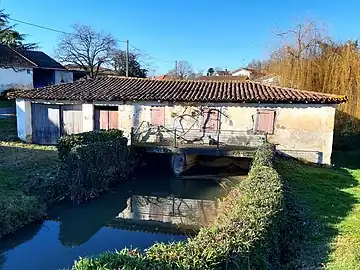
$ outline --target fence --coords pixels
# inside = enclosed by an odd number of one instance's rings
[[[131,135],[131,143],[134,145],[147,145],[176,147],[203,146],[215,146],[213,147],[230,146],[257,147],[267,141],[267,134],[252,134],[246,131],[230,130],[193,129],[188,129],[149,125],[141,125],[136,128],[132,128]]]

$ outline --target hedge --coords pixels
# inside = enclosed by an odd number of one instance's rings
[[[88,145],[86,144],[105,142],[118,141],[125,146],[127,143],[127,139],[123,135],[123,131],[113,129],[115,130],[107,130],[93,131],[76,134],[68,135],[60,137],[57,144],[59,159],[65,162],[72,148],[82,145]]]
[[[84,258],[74,263],[73,270],[118,269],[265,269],[278,268],[280,264],[280,234],[282,230],[283,204],[283,187],[278,172],[272,167],[275,150],[273,145],[267,144],[259,148],[254,159],[251,170],[247,179],[239,182],[222,202],[219,210],[219,214],[211,226],[201,228],[199,234],[185,242],[181,242],[169,244],[158,243],[143,252],[126,249],[112,253],[106,252],[96,257]]]
[[[132,170],[134,159],[130,149],[127,145],[127,140],[123,135],[122,131],[116,130],[108,131],[95,131],[72,135],[62,137],[58,143],[59,156],[61,163],[59,189],[69,198],[76,203],[81,203],[87,200],[98,197],[102,193],[107,191],[114,185],[124,180]]]
[[[0,238],[4,235],[12,233],[23,226],[40,219],[45,216],[45,206],[39,202],[38,198],[34,196],[24,194],[22,191],[2,191],[2,194],[0,196]]]

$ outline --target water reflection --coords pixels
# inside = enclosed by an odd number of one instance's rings
[[[217,205],[217,199],[225,194],[227,189],[210,179],[182,180],[166,177],[158,178],[143,178],[124,183],[115,190],[103,196],[99,199],[80,205],[65,203],[55,206],[49,213],[49,220],[42,223],[31,225],[19,231],[14,235],[0,240],[0,269],[6,270],[15,269],[56,269],[70,267],[75,259],[81,256],[94,255],[107,250],[121,249],[125,247],[130,247],[144,249],[158,241],[168,242],[184,240],[196,231],[199,225],[208,224],[216,211]]]

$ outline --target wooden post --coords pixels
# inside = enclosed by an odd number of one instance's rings
[[[177,136],[176,127],[174,130],[174,148],[177,148],[177,143],[176,136]]]
[[[221,124],[222,106],[221,108],[220,106],[220,111],[216,112],[218,113],[217,120],[218,118],[217,133],[217,149],[219,149],[220,141],[219,142],[220,138]]]
[[[131,127],[130,141],[130,145],[133,145],[134,141],[134,136],[135,138],[134,133],[134,127]]]

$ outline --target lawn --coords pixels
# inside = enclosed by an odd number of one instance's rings
[[[0,119],[0,212],[0,236],[13,231],[26,224],[41,217],[44,213],[44,204],[36,195],[37,188],[44,178],[49,179],[55,174],[58,162],[56,147],[32,145],[21,142],[16,139],[16,122],[14,118],[8,119]]]
[[[293,194],[298,207],[300,219],[302,223],[301,228],[302,234],[297,246],[298,249],[296,258],[292,262],[289,268],[316,269],[316,268],[339,269],[360,269],[360,155],[360,151],[354,151],[352,152],[342,153],[338,152],[333,154],[333,162],[337,168],[323,168],[315,166],[311,166],[300,162],[289,160],[279,160],[278,167],[285,180],[289,183],[290,192]]]

